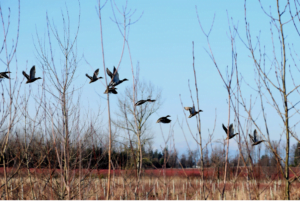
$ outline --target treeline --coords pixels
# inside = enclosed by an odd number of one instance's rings
[[[17,136],[12,136],[7,145],[7,152],[5,153],[6,163],[6,167],[35,168],[60,168],[59,163],[61,163],[64,167],[64,162],[58,162],[57,154],[61,157],[65,156],[64,145],[58,146],[56,151],[52,140],[43,141],[40,139],[35,137],[30,140],[30,144],[23,139]],[[191,168],[200,166],[199,153],[197,150],[193,151],[189,151],[179,156],[175,150],[170,151],[166,148],[162,151],[150,149],[145,150],[143,147],[143,168],[147,169],[166,168]],[[70,168],[75,169],[81,168],[88,169],[108,169],[108,157],[107,146],[103,145],[84,145],[74,141],[70,150]],[[112,148],[112,163],[116,169],[131,169],[135,167],[135,156],[138,152],[137,150],[123,144],[124,146],[116,145]],[[224,153],[222,149],[218,148],[214,148],[210,154],[206,151],[204,155],[204,167],[224,167],[225,163]],[[254,161],[254,165],[277,167],[277,162],[272,152],[266,151],[264,155]],[[300,143],[294,145],[294,154],[291,160],[291,165],[296,166],[300,164]],[[244,166],[238,154],[229,158],[229,164],[231,167]],[[250,159],[246,158],[247,167],[250,165]],[[3,167],[3,157],[0,160],[0,167]]]
[[[42,140],[35,137],[30,140],[24,141],[24,138],[20,138],[16,136],[12,136],[8,142],[7,147],[7,152],[5,153],[6,165],[8,167],[33,168],[60,168],[60,162],[64,168],[64,161],[58,162],[58,156],[63,158],[65,154],[64,145],[60,145],[55,147],[52,140]],[[79,145],[79,143],[74,141],[70,147],[70,157],[69,161],[70,168],[75,169],[81,168],[86,169],[108,169],[108,149],[106,145]],[[175,168],[179,166],[176,152],[170,152],[165,148],[163,152],[156,150],[149,149],[147,152],[143,148],[143,167],[147,169],[156,168]],[[130,169],[135,167],[135,158],[133,154],[137,153],[138,151],[129,147],[131,146],[122,146],[115,145],[112,149],[112,163],[116,169]],[[3,167],[3,157],[0,160],[0,167]]]

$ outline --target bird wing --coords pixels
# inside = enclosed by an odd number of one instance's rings
[[[193,115],[192,111],[192,107],[184,107],[184,109],[189,111],[191,115],[192,113]]]
[[[28,80],[30,79],[29,75],[27,75],[23,70],[22,73]]]
[[[190,109],[190,113],[193,114],[195,113],[195,106],[194,106]]]
[[[106,69],[107,73],[110,77],[111,79],[113,75],[111,72],[107,67]]]
[[[94,80],[96,80],[99,73],[99,69],[98,69],[96,70],[95,71],[93,77]]]
[[[33,66],[30,71],[30,79],[34,79],[35,77],[35,75],[36,71],[35,66]]]
[[[1,72],[0,75],[0,79],[1,77],[1,76],[9,79],[9,78],[6,74],[11,72]]]
[[[233,124],[230,124],[229,129],[230,135],[233,135],[234,133],[234,129]]]
[[[190,110],[191,107],[184,107],[185,110]]]
[[[114,88],[114,90],[113,88],[111,92],[114,94],[118,94],[116,90],[116,88]]]
[[[256,128],[253,133],[254,137],[253,141],[254,140],[256,143],[257,141],[257,133]]]
[[[115,68],[114,66],[114,76],[113,81],[117,83],[119,80],[119,74]]]
[[[249,134],[250,139],[254,142],[255,142],[252,135]]]
[[[116,92],[117,88],[111,87],[111,89],[108,85],[108,87],[104,93],[105,94],[110,93],[117,94],[117,90]]]
[[[227,129],[224,125],[223,123],[222,126],[226,134],[227,134]]]
[[[91,81],[92,79],[92,77],[87,74],[86,75]]]

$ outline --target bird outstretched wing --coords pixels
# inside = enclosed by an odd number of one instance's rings
[[[35,77],[36,71],[35,66],[33,66],[30,71],[30,79],[34,79]]]
[[[113,81],[117,83],[119,80],[119,75],[115,67],[114,68],[114,76]]]
[[[254,142],[255,142],[252,135],[249,134],[249,136],[253,143]]]
[[[234,129],[233,124],[230,124],[229,129],[230,134],[234,135],[232,134],[234,134]]]
[[[257,140],[257,133],[256,128],[253,133],[254,137],[253,139],[255,143]]]
[[[99,69],[98,69],[96,70],[95,71],[93,77],[94,80],[96,80],[99,73]]]
[[[30,79],[29,75],[27,75],[23,70],[22,73],[28,80]]]
[[[191,107],[184,107],[185,110],[190,110]]]
[[[86,75],[87,77],[92,80],[92,77],[87,74]]]
[[[224,125],[223,123],[222,126],[226,134],[227,134],[227,129]]]
[[[106,69],[107,73],[110,77],[111,79],[113,75],[111,72],[107,67]]]

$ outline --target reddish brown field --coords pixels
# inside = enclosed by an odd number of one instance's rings
[[[165,199],[174,200],[178,199],[183,200],[207,199],[212,200],[219,200],[221,191],[223,187],[223,172],[220,168],[219,179],[218,181],[215,168],[204,168],[204,181],[201,182],[199,169],[161,169],[145,170],[142,175],[137,197],[144,200],[163,200]],[[285,185],[278,172],[267,167],[254,170],[255,180],[247,180],[247,171],[245,167],[238,170],[231,168],[227,180],[225,190],[225,196],[227,200],[250,200],[254,199],[267,200],[272,199],[276,200],[280,199],[284,199],[284,193]],[[32,200],[37,199],[44,200],[53,199],[51,200],[66,199],[61,194],[63,184],[59,174],[62,170],[36,169],[30,169],[30,178],[27,169],[21,169],[18,173],[9,183],[10,199],[16,200],[21,199]],[[71,192],[74,199],[103,200],[107,189],[106,178],[108,170],[96,169],[91,170],[87,169],[82,169],[80,175],[78,169],[72,171],[73,187]],[[112,170],[112,182],[111,187],[112,199],[117,200],[135,200],[134,192],[136,183],[135,170]],[[300,200],[300,183],[296,181],[291,184],[291,199],[296,200]],[[16,169],[11,168],[7,169],[9,174],[15,173]],[[299,174],[299,169],[292,169],[295,173]],[[0,175],[3,175],[3,168],[0,168]],[[79,188],[79,175],[81,178],[81,184]],[[4,181],[2,177],[0,180],[3,185]],[[49,180],[50,172],[53,177]],[[202,188],[201,183],[204,187],[204,194]],[[293,173],[289,176],[293,178]]]
[[[173,177],[171,176],[186,177],[200,177],[201,173],[200,169],[196,168],[177,169],[169,168],[171,169],[149,169],[144,171],[144,175],[149,176],[153,176],[157,177],[162,176]],[[254,171],[255,178],[263,179],[270,179],[268,178],[277,179],[283,179],[280,172],[270,167],[262,167],[260,168],[255,168]],[[106,169],[81,169],[82,174],[86,174],[101,175],[106,176],[109,170]],[[234,176],[238,175],[238,177],[243,178],[247,177],[247,172],[246,168],[240,167],[237,174],[237,168],[230,168],[230,176]],[[217,168],[204,168],[204,179],[208,179],[210,180],[214,179],[217,175]],[[50,172],[54,172],[58,174],[62,171],[59,169],[39,169],[33,168],[29,169],[31,173],[36,174],[49,174]],[[117,169],[112,171],[116,176],[125,175],[123,174],[130,175],[134,175],[135,170],[121,170]],[[290,178],[294,178],[295,174],[300,175],[300,168],[291,168],[292,172],[290,170]],[[25,175],[29,174],[26,168],[24,168],[19,170],[20,173]],[[7,168],[7,172],[15,172],[17,168]],[[220,178],[224,175],[224,171],[220,168],[219,173]],[[74,169],[71,173],[79,174],[79,169]],[[3,176],[3,167],[0,167],[0,176]],[[269,176],[266,178],[266,172]]]

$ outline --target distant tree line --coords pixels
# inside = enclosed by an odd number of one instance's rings
[[[26,152],[24,149],[24,142],[17,136],[13,136],[9,141],[7,146],[6,159],[8,167],[15,167],[42,168],[59,168],[55,149],[51,140],[48,140],[44,142],[37,138],[33,138]],[[147,169],[166,168],[191,168],[200,167],[199,155],[197,151],[189,151],[180,155],[180,158],[176,152],[177,151],[169,151],[166,147],[160,152],[158,149],[154,150],[150,147],[146,151],[143,147],[143,168]],[[106,145],[90,146],[81,147],[81,152],[78,144],[73,144],[72,149],[74,155],[69,159],[73,169],[79,168],[79,155],[81,155],[81,168],[98,169],[108,169],[108,154]],[[130,169],[134,168],[134,160],[130,146],[115,146],[118,150],[112,149],[112,163],[116,169]],[[225,163],[224,154],[221,149],[214,148],[210,154],[206,151],[204,154],[204,167],[224,167]],[[266,150],[264,154],[260,158],[255,161],[255,165],[276,167],[277,163],[276,159],[270,151]],[[297,144],[293,145],[294,153],[293,157],[291,160],[291,166],[300,166],[300,143]],[[228,158],[230,167],[237,167],[239,162],[239,166],[244,166],[241,160],[239,161],[239,155]],[[0,160],[0,167],[3,167],[3,157]],[[29,153],[27,162],[25,152]],[[247,161],[247,166],[250,166],[250,161]],[[63,151],[57,152],[63,155]]]

